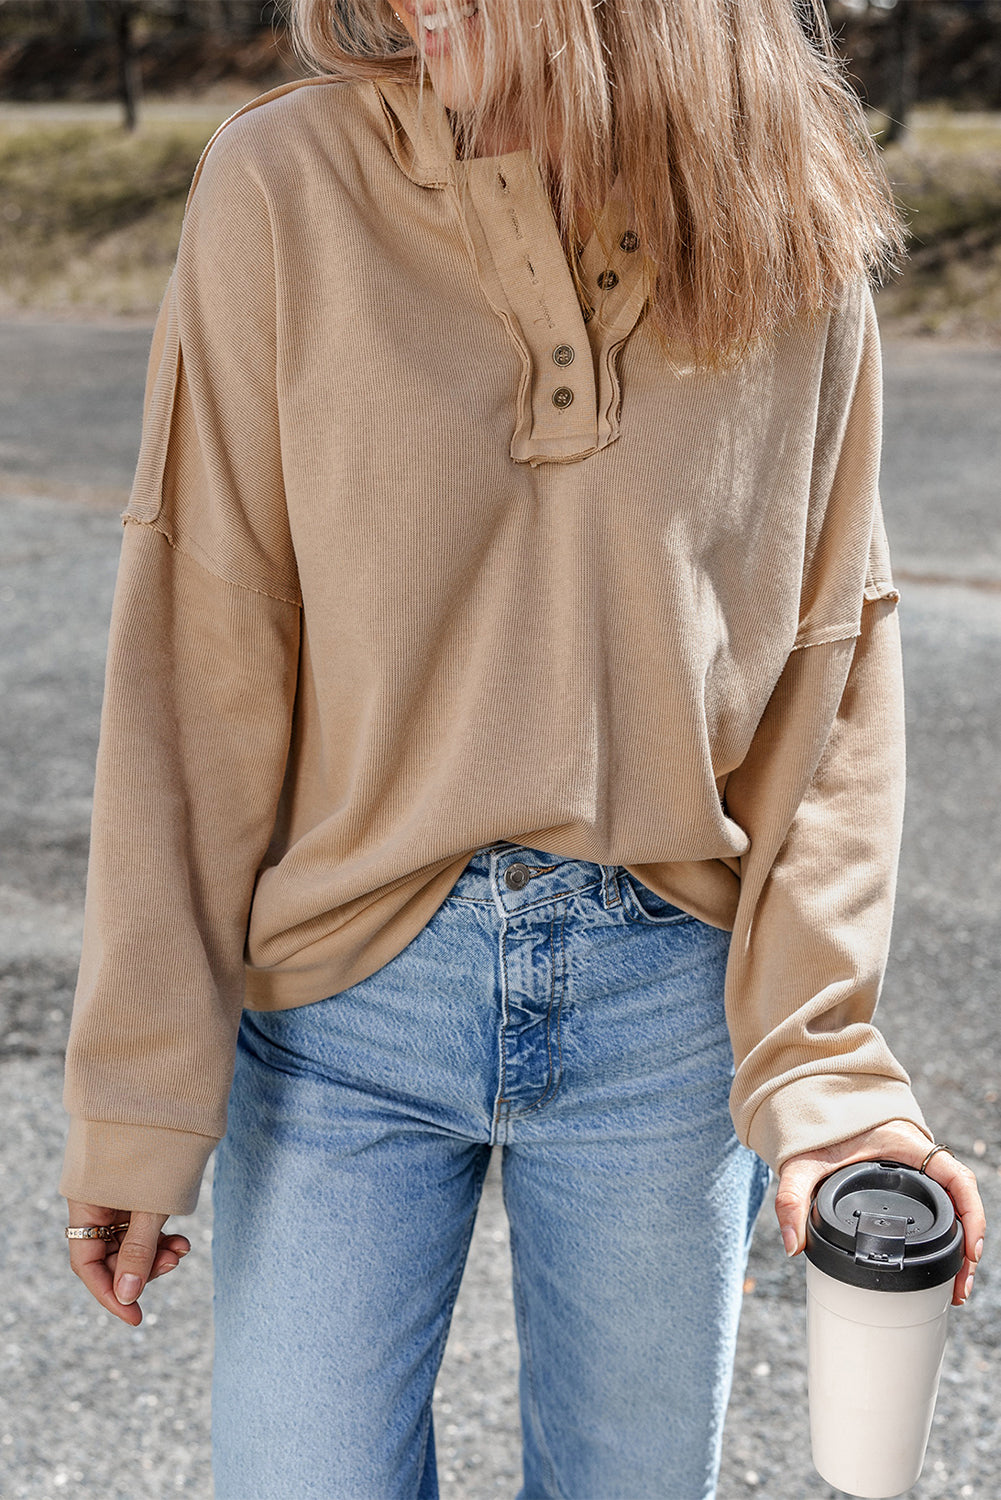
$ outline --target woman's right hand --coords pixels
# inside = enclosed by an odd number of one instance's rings
[[[128,1222],[128,1228],[111,1240],[91,1239],[69,1239],[71,1268],[101,1305],[125,1323],[136,1327],[143,1319],[137,1300],[147,1282],[175,1268],[192,1247],[184,1235],[164,1235],[161,1231],[168,1215],[122,1210],[68,1200],[69,1226],[97,1226]]]

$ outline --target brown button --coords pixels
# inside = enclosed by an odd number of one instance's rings
[[[553,391],[552,398],[552,402],[557,408],[564,409],[570,406],[574,399],[574,393],[569,387],[563,386],[559,386]]]
[[[527,864],[520,862],[510,864],[504,875],[505,884],[512,890],[521,890],[531,878],[531,871]]]
[[[561,344],[554,348],[552,356],[554,361],[557,365],[562,367],[567,366],[572,363],[575,356],[575,352],[572,346],[565,344]]]
[[[612,269],[608,269],[599,274],[597,281],[598,286],[603,290],[612,289],[618,284],[619,278],[617,274]]]
[[[633,252],[639,247],[639,237],[633,230],[627,230],[622,236],[620,242],[620,248],[627,252]]]

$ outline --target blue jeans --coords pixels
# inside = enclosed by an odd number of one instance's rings
[[[749,1240],[768,1181],[768,1168],[734,1136],[727,1100],[734,1065],[722,1006],[728,936],[669,905],[618,868],[565,859],[504,841],[477,852],[444,903],[403,951],[369,978],[324,1001],[271,1013],[244,1013],[226,1137],[219,1149],[214,1183],[215,1355],[213,1431],[217,1500],[433,1500],[438,1495],[432,1426],[432,1396],[492,1145],[500,1143],[521,1359],[524,1500],[704,1500],[714,1494]]]

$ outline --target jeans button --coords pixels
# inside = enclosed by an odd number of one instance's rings
[[[504,875],[505,884],[512,890],[521,890],[531,878],[530,868],[524,862],[515,862],[510,865]]]

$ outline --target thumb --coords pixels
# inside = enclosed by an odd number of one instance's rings
[[[781,1169],[775,1201],[775,1211],[786,1253],[790,1256],[800,1253],[805,1244],[806,1224],[814,1185],[830,1168],[801,1158],[794,1158]]]
[[[168,1216],[141,1212],[132,1212],[127,1232],[118,1249],[114,1280],[114,1293],[120,1304],[127,1305],[137,1300],[149,1278],[158,1246],[160,1231]]]

